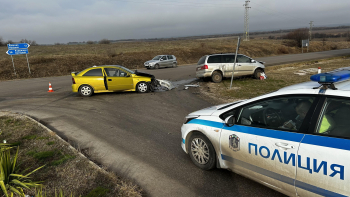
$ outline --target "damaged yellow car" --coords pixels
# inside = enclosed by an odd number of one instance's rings
[[[145,93],[153,90],[157,85],[157,81],[153,75],[147,73],[143,73],[136,71],[138,70],[133,71],[122,66],[116,65],[106,65],[102,66],[94,66],[86,69],[78,73],[74,72],[71,73],[72,77],[72,92],[79,92],[83,97],[88,97],[95,93],[107,92],[126,91],[136,91],[140,93]]]

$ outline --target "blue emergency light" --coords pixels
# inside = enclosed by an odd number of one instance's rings
[[[332,83],[344,81],[344,80],[348,80],[350,77],[350,72],[349,68],[345,69],[338,69],[330,72],[317,74],[315,75],[313,75],[309,78],[313,81],[319,82],[320,84],[325,83],[331,84]]]

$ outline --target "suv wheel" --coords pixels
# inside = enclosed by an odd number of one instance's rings
[[[223,77],[221,73],[217,71],[214,71],[211,77],[212,81],[215,83],[220,83],[221,82]]]
[[[260,79],[261,73],[264,72],[260,69],[256,69],[254,72],[254,78],[259,79]]]

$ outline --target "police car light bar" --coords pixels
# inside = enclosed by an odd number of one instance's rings
[[[313,81],[315,81],[321,84],[331,84],[337,82],[339,82],[350,79],[350,69],[349,67],[345,67],[347,68],[338,69],[330,72],[317,74],[315,75],[313,75],[309,78]]]

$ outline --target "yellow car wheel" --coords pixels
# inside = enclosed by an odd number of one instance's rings
[[[139,82],[136,86],[136,88],[137,92],[141,93],[145,93],[149,91],[149,87],[148,83],[144,82]]]
[[[79,91],[80,95],[84,96],[85,97],[90,97],[93,93],[93,88],[91,86],[87,85],[82,85],[81,87],[80,85]]]

